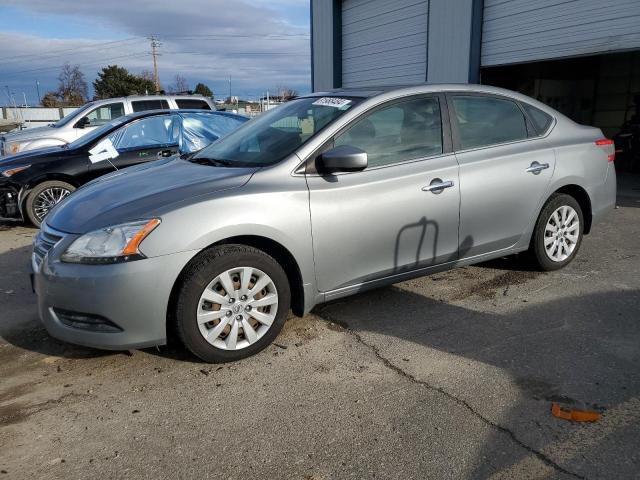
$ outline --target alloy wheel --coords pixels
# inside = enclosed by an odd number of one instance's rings
[[[572,255],[578,243],[580,234],[580,222],[578,214],[575,209],[568,205],[564,205],[556,209],[551,215],[546,224],[544,236],[544,247],[547,255],[553,262],[562,262]]]
[[[55,186],[43,190],[36,198],[33,203],[33,210],[36,216],[39,220],[43,219],[53,207],[69,195],[71,191],[62,187]]]

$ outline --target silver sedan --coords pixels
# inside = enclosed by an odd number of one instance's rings
[[[249,122],[225,138],[192,155],[161,160],[102,177],[77,190],[50,213],[35,240],[32,265],[40,315],[50,334],[67,341],[106,349],[125,349],[163,344],[175,333],[195,355],[210,362],[231,361],[257,353],[274,340],[291,310],[301,316],[320,303],[411,278],[522,252],[543,271],[562,268],[576,257],[583,237],[615,205],[616,187],[613,144],[596,128],[579,125],[538,101],[510,91],[475,85],[423,85],[402,89],[343,90],[310,95],[293,100]]]

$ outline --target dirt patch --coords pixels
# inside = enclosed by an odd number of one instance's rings
[[[30,382],[26,383],[20,384],[0,392],[0,404],[14,399],[24,395],[34,390],[34,385],[36,385],[36,382]]]
[[[478,296],[487,299],[492,299],[498,294],[506,294],[507,289],[513,286],[523,284],[540,276],[544,272],[528,271],[508,271],[488,280],[484,280],[477,284],[471,285],[456,293],[450,300],[461,300],[471,296]]]
[[[93,395],[85,394],[80,394],[71,392],[56,399],[48,400],[44,402],[34,404],[12,403],[8,405],[0,406],[0,426],[5,426],[21,422],[33,415],[40,412],[48,410],[62,404],[74,403],[89,398],[93,398]]]

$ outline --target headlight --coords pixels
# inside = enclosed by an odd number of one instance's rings
[[[22,143],[18,142],[7,142],[4,146],[4,154],[7,155],[13,155],[18,153],[22,150],[23,146]]]
[[[2,175],[6,177],[10,177],[17,173],[26,169],[30,167],[30,165],[26,165],[22,166],[11,168],[4,170],[1,171]]]
[[[63,262],[77,263],[104,264],[117,263],[141,259],[146,257],[139,251],[139,245],[160,223],[159,219],[155,218],[150,220],[145,220],[108,227],[87,233],[74,241],[60,257]]]

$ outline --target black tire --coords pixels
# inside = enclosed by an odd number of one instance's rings
[[[175,328],[183,344],[195,355],[206,362],[213,363],[232,362],[256,354],[272,343],[281,330],[288,316],[291,300],[289,281],[283,269],[271,256],[255,248],[243,245],[223,245],[205,251],[192,260],[184,272],[178,292],[175,313]],[[214,346],[203,337],[197,324],[196,317],[201,296],[208,284],[214,280],[217,276],[230,269],[247,266],[259,269],[270,277],[277,290],[278,304],[276,316],[270,328],[254,343],[237,350],[225,350]]]
[[[36,199],[44,192],[49,189],[63,189],[71,193],[76,190],[76,187],[66,182],[55,180],[41,182],[33,188],[27,197],[25,203],[25,212],[30,222],[37,227],[39,227],[48,212],[44,215],[39,215],[39,213],[36,209]]]
[[[584,219],[582,210],[579,204],[574,197],[566,194],[554,193],[548,200],[544,206],[537,220],[533,234],[529,251],[529,256],[537,268],[544,271],[551,271],[560,269],[566,266],[574,259],[578,252],[582,243],[584,226]],[[544,243],[546,226],[554,212],[562,206],[569,206],[575,210],[579,219],[578,238],[575,247],[569,256],[565,259],[561,261],[554,261],[547,254]]]

